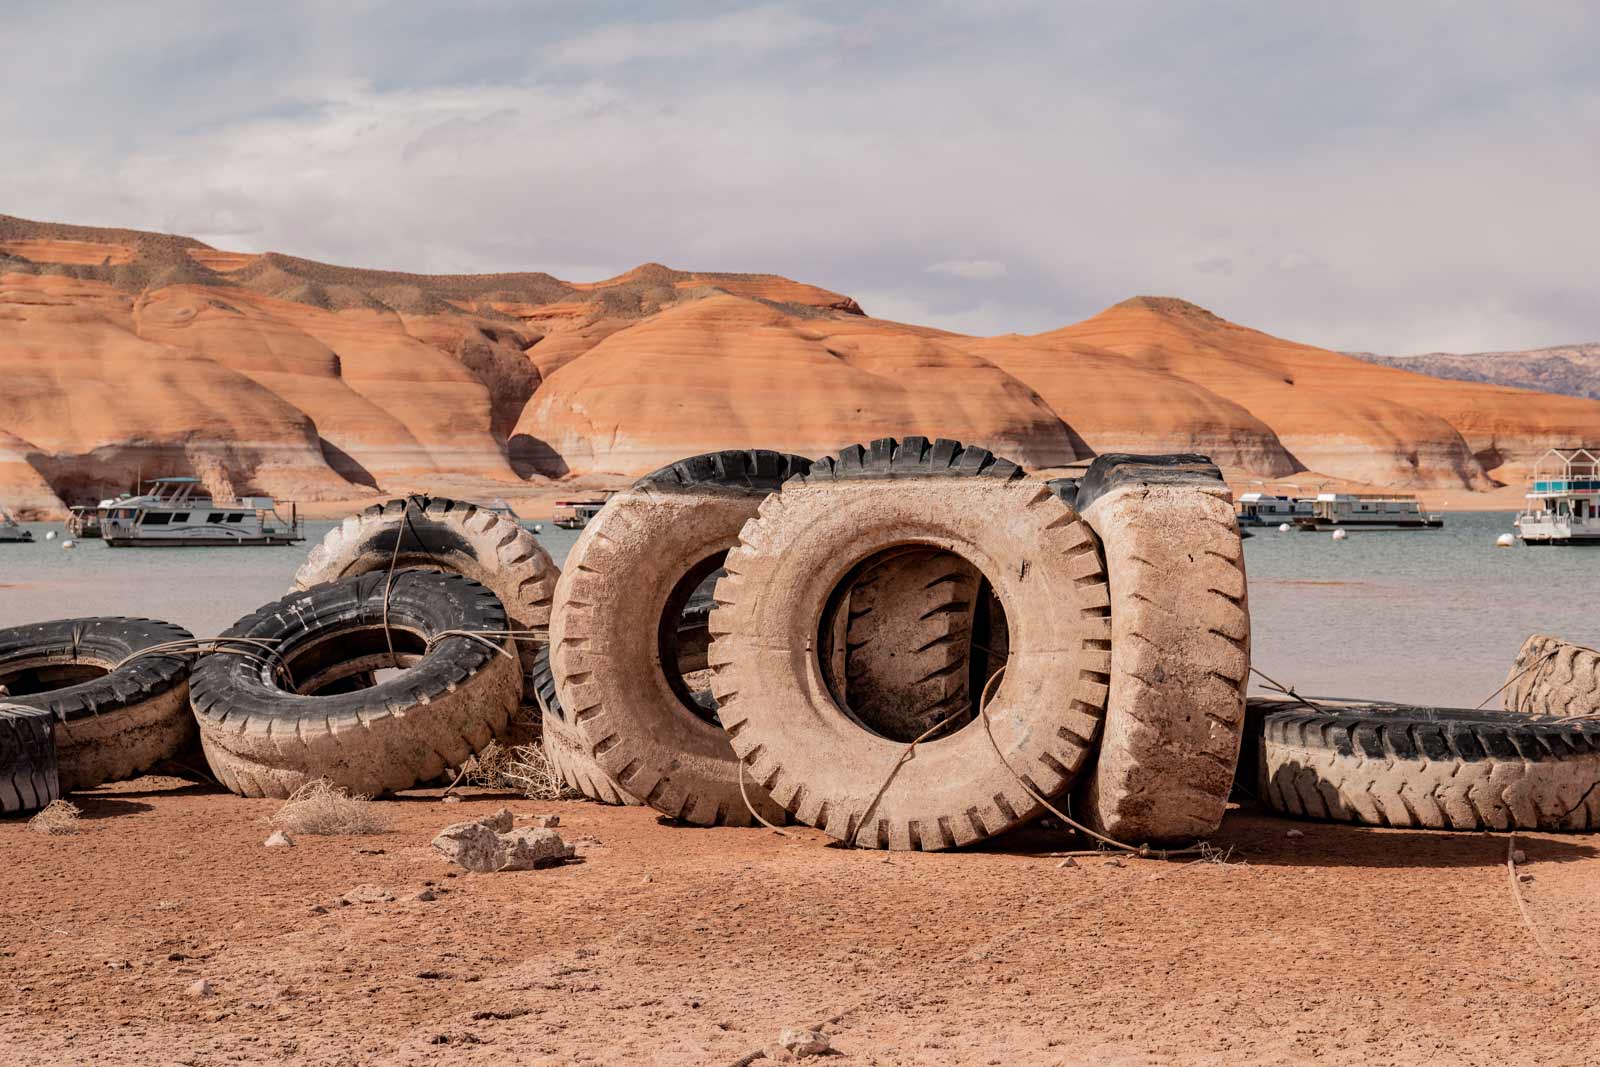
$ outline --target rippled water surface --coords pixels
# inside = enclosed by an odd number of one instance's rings
[[[1265,673],[1311,694],[1370,696],[1413,702],[1472,707],[1501,684],[1520,642],[1529,632],[1548,631],[1591,645],[1600,643],[1600,548],[1496,548],[1495,537],[1511,529],[1508,513],[1456,513],[1437,531],[1353,533],[1341,543],[1327,534],[1259,530],[1245,543],[1254,634],[1254,662]],[[74,615],[143,615],[168,619],[200,635],[212,635],[285,591],[307,548],[109,549],[100,541],[84,541],[70,551],[42,539],[49,524],[33,524],[34,544],[0,544],[0,626]],[[540,538],[558,561],[564,559],[577,534],[546,525]],[[308,545],[320,539],[333,523],[307,523]]]

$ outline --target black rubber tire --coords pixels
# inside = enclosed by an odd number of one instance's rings
[[[695,825],[748,825],[753,821],[740,792],[739,765],[720,726],[687,690],[677,673],[662,670],[664,619],[676,627],[694,589],[738,541],[739,530],[772,491],[811,463],[802,457],[765,450],[715,452],[688,458],[655,471],[613,497],[585,529],[569,554],[556,593],[552,623],[551,658],[557,691],[568,722],[581,732],[598,765],[627,791],[670,817]],[[749,801],[769,820],[783,815],[757,784],[746,784]]]
[[[1553,636],[1535,634],[1525,641],[1512,665],[1503,699],[1505,710],[1523,713],[1558,716],[1583,716],[1600,714],[1600,652]]]
[[[1583,831],[1600,829],[1600,720],[1571,721],[1497,711],[1422,707],[1389,703],[1312,698],[1324,711],[1312,711],[1299,702],[1251,699],[1263,716],[1258,795],[1269,809],[1291,815],[1380,826],[1459,830]]]
[[[238,795],[285,797],[307,782],[323,777],[355,794],[374,795],[406,789],[442,776],[504,732],[520,697],[521,670],[507,637],[439,636],[445,631],[505,631],[509,623],[501,603],[489,589],[460,575],[408,570],[394,574],[387,619],[406,669],[367,688],[324,692],[316,679],[327,678],[333,691],[391,664],[383,634],[385,573],[370,573],[289,595],[241,619],[223,635],[281,641],[270,665],[250,656],[214,653],[202,657],[194,670],[191,693],[206,759],[220,782]],[[300,674],[296,689],[285,689],[280,668]]]
[[[60,796],[53,730],[54,720],[50,714],[36,708],[0,703],[0,815],[24,814],[40,810]]]
[[[568,722],[556,688],[550,663],[548,646],[541,645],[536,654],[532,676],[541,713],[541,745],[547,759],[563,783],[590,800],[609,805],[638,806],[643,803],[624,789],[595,761],[582,732]]]
[[[952,441],[911,438],[849,448],[767,498],[726,559],[728,576],[718,584],[712,617],[714,686],[724,727],[748,774],[799,820],[859,847],[935,850],[973,843],[1026,821],[1042,810],[1028,789],[1047,797],[1064,791],[1087,762],[1106,702],[1111,640],[1108,593],[1094,538],[1087,525],[1044,484],[1027,480],[1016,465]],[[924,545],[963,557],[992,582],[1009,618],[1011,662],[989,705],[989,719],[920,745],[908,760],[906,745],[875,733],[832,698],[819,660],[817,638],[831,602],[858,562],[905,544]]]
[[[58,620],[0,629],[0,683],[12,690],[0,700],[49,712],[55,719],[54,733],[60,788],[67,793],[139,776],[162,760],[176,756],[195,742],[195,725],[189,711],[188,688],[192,656],[179,654],[143,656],[114,671],[116,665],[139,651],[164,643],[193,640],[188,630],[156,619],[101,617]],[[51,674],[70,674],[86,667],[106,672],[71,684],[53,685]]]
[[[461,574],[489,588],[499,598],[514,630],[547,628],[559,569],[534,535],[506,515],[453,499],[420,495],[376,504],[345,520],[312,549],[294,579],[293,591],[392,567]],[[530,710],[537,706],[532,676],[534,657],[543,642],[522,641],[517,643],[524,670],[523,705]],[[400,552],[395,560],[396,538]]]

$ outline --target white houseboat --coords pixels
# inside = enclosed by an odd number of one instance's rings
[[[1443,526],[1442,517],[1422,512],[1419,500],[1411,494],[1373,494],[1319,493],[1311,503],[1311,514],[1295,519],[1295,526],[1302,530],[1325,530],[1334,528],[1388,530],[1438,528]]]
[[[8,513],[0,510],[0,543],[21,543],[32,542],[34,538],[31,532],[16,522],[14,518]]]
[[[1515,521],[1519,537],[1527,545],[1571,545],[1600,544],[1600,459],[1587,448],[1551,449],[1535,466],[1527,495],[1528,505]]]
[[[582,529],[597,515],[607,502],[607,498],[582,500],[556,500],[554,506],[559,509],[566,509],[565,512],[558,512],[553,519],[555,525],[560,528],[573,530]]]
[[[292,503],[288,519],[280,515],[272,498],[245,496],[239,504],[225,505],[214,502],[193,477],[155,478],[150,492],[101,502],[100,514],[102,534],[109,547],[218,547],[288,545],[303,541],[302,526]]]
[[[1277,526],[1286,522],[1291,523],[1302,517],[1309,517],[1313,511],[1311,498],[1294,498],[1253,491],[1240,494],[1236,504],[1236,516],[1239,527],[1258,526]]]

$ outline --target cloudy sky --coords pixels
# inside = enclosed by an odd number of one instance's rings
[[[1139,292],[1185,297],[1241,323],[1330,347],[1398,352],[1524,347],[1600,339],[1600,7],[1585,3],[883,3],[359,3],[13,3],[0,36],[0,210],[23,217],[178,231],[231,250],[278,250],[340,263],[434,272],[542,269],[577,281],[604,277],[650,259],[679,268],[778,272],[850,293],[873,314],[977,333],[1049,330]]]

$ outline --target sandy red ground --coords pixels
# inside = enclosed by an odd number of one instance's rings
[[[432,792],[387,802],[395,829],[376,837],[298,838],[295,849],[262,848],[277,801],[249,801],[168,779],[145,779],[77,797],[85,816],[81,834],[46,838],[13,821],[0,824],[0,1063],[22,1067],[88,1064],[731,1064],[774,1043],[784,1027],[823,1024],[844,1064],[1592,1064],[1600,1061],[1600,841],[1592,837],[1518,836],[1534,879],[1521,886],[1537,935],[1522,921],[1506,870],[1504,837],[1374,830],[1284,822],[1248,812],[1231,814],[1215,843],[1233,851],[1228,863],[1085,859],[1065,870],[1049,851],[1071,845],[1051,831],[1032,827],[974,852],[890,855],[830,847],[819,833],[672,827],[648,811],[481,795],[444,806]],[[559,812],[568,839],[597,841],[560,869],[489,875],[457,874],[428,847],[433,831],[505,804],[518,812]],[[340,895],[363,883],[389,889],[394,902],[337,906]],[[185,992],[199,978],[215,986],[210,998]],[[444,892],[433,902],[415,898],[431,883]]]

